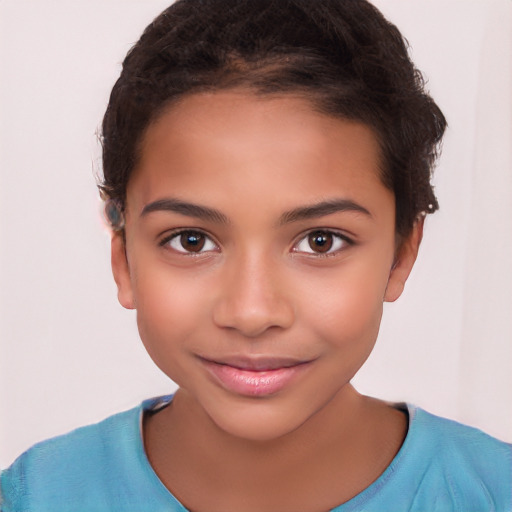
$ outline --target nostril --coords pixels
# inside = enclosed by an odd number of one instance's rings
[[[214,308],[213,317],[214,322],[218,327],[225,328],[235,329],[245,336],[250,337],[256,337],[273,328],[288,328],[292,325],[294,316],[292,307],[283,300],[279,301],[273,300],[265,304],[253,305],[223,301]]]
[[[287,287],[283,275],[279,275],[277,265],[261,253],[255,254],[248,251],[231,260],[231,265],[225,267],[215,303],[213,309],[213,320],[217,327],[235,329],[245,336],[250,337],[257,337],[272,328],[287,328],[293,323],[294,317],[293,299],[287,291]]]

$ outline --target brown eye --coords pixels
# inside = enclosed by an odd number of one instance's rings
[[[205,244],[205,237],[202,233],[192,232],[185,232],[180,235],[180,241],[181,245],[186,251],[191,252],[197,252],[201,251]]]
[[[347,237],[334,231],[326,230],[316,230],[308,233],[293,247],[293,252],[305,253],[305,254],[322,256],[323,255],[333,255],[353,245],[353,241]]]
[[[308,243],[310,248],[315,252],[321,253],[325,253],[332,249],[333,243],[333,234],[328,232],[322,231],[316,231],[308,234]]]
[[[167,245],[174,250],[180,253],[186,254],[195,253],[202,253],[210,251],[214,251],[217,247],[215,243],[206,235],[199,231],[186,230],[188,231],[182,231],[171,236],[164,240],[161,244],[163,246]]]

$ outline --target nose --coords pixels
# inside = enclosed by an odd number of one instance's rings
[[[292,302],[288,296],[289,292],[276,264],[259,257],[245,257],[236,264],[230,265],[222,275],[221,291],[213,311],[213,320],[218,327],[234,329],[247,337],[254,338],[273,328],[288,329],[293,323],[295,315]]]

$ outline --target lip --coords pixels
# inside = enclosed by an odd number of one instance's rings
[[[205,358],[200,358],[210,375],[225,389],[233,393],[246,396],[257,397],[269,396],[277,393],[287,386],[299,374],[305,371],[311,364],[313,360],[300,360],[288,358],[272,357],[265,357],[251,358],[235,356],[220,360],[212,360]]]

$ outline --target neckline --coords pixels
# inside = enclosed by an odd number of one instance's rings
[[[354,497],[330,510],[329,512],[349,512],[357,510],[375,496],[396,471],[406,454],[410,452],[409,448],[415,436],[417,412],[418,408],[410,403],[401,402],[389,404],[398,410],[408,415],[408,429],[404,440],[399,450],[386,468],[376,480]],[[190,512],[184,506],[163,483],[151,465],[145,451],[143,433],[143,422],[145,413],[155,413],[168,406],[172,402],[173,394],[144,400],[136,410],[137,414],[137,449],[143,471],[152,485],[166,500],[170,500],[179,512]]]
[[[135,410],[137,414],[135,423],[137,445],[136,447],[141,468],[148,481],[151,486],[149,493],[154,488],[165,501],[170,501],[173,506],[173,511],[178,512],[190,512],[172,493],[163,483],[153,468],[146,453],[144,444],[143,429],[144,413],[155,413],[169,405],[172,401],[173,395],[171,394],[148,399],[143,401]]]
[[[389,464],[379,477],[361,492],[349,500],[328,511],[331,512],[355,512],[360,510],[360,507],[369,502],[386,485],[393,475],[395,475],[399,467],[407,455],[411,453],[411,447],[416,437],[418,408],[407,402],[390,403],[394,408],[407,414],[408,418],[408,427],[406,435],[400,448]]]

